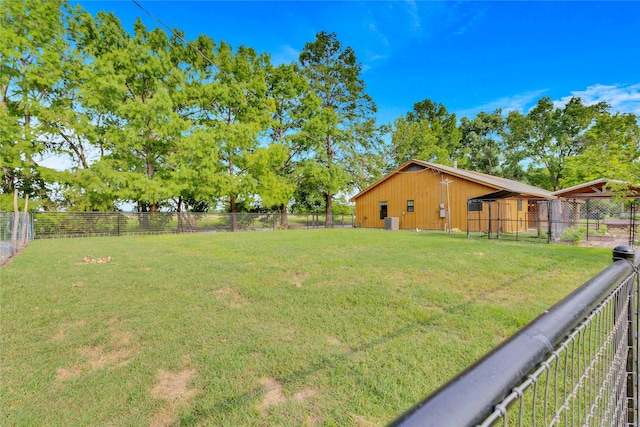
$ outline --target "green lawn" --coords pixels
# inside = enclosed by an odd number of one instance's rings
[[[534,245],[465,239],[463,234],[418,233],[360,229],[311,230],[48,240],[33,241],[22,254],[1,269],[0,424],[9,426],[74,425],[146,426],[191,425],[232,426],[249,425],[379,425],[387,423],[610,263],[611,250],[553,245]],[[89,261],[111,256],[109,263]]]

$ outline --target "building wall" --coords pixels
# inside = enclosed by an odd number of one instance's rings
[[[467,230],[467,202],[470,197],[475,197],[494,192],[495,188],[427,168],[428,169],[398,172],[365,193],[355,199],[356,207],[356,226],[379,228],[384,228],[384,218],[380,218],[380,202],[387,202],[387,217],[399,217],[399,227],[404,229],[447,230],[447,219],[441,215],[441,203],[445,212],[450,205],[450,221],[452,229]],[[502,217],[509,214],[516,214],[517,206],[503,207]],[[410,212],[406,203],[412,199],[414,205],[414,212]],[[527,204],[523,201],[525,212]],[[488,217],[488,211],[482,215]]]

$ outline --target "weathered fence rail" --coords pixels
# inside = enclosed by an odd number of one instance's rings
[[[634,426],[638,420],[638,265],[640,261],[630,246],[620,246],[613,250],[614,260],[612,264],[495,349],[393,422],[392,426],[544,426]]]

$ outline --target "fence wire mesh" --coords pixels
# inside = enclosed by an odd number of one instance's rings
[[[589,246],[614,247],[623,244],[633,246],[637,245],[636,236],[639,219],[636,210],[638,199],[617,200],[606,198],[594,199],[558,200],[517,200],[507,199],[476,202],[468,212],[468,233],[470,237],[544,243],[554,243]]]
[[[132,213],[114,212],[110,213],[90,212],[44,212],[35,214],[34,219],[35,238],[89,237],[98,236],[118,236],[148,234],[191,233],[223,232],[230,231],[251,231],[303,228],[321,228],[326,226],[327,218],[325,214],[291,215],[283,215],[279,213],[210,213],[178,212],[170,213],[160,212]],[[329,217],[330,227],[353,227],[354,219],[352,215],[334,215]]]
[[[638,271],[640,267],[640,253],[627,246],[618,246],[613,251],[613,263],[469,367],[422,401],[416,404],[390,425],[396,427],[439,427],[444,425],[493,427],[502,426],[587,426],[591,427],[636,426],[638,421],[638,375],[639,371],[638,334],[640,323],[638,312]]]
[[[23,213],[14,213],[0,212],[0,265],[24,247],[29,241],[33,239],[33,227],[32,216],[29,212]]]
[[[629,277],[590,314],[550,355],[545,361],[504,399],[480,425],[484,427],[493,426],[631,426],[635,425],[634,416],[634,367],[630,363],[637,354],[636,341],[633,337],[633,327],[635,316],[633,309],[637,290],[634,285],[635,277]]]

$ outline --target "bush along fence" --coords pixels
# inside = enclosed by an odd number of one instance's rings
[[[629,199],[621,201],[608,198],[600,199],[594,198],[575,200],[533,200],[521,199],[514,203],[510,199],[500,200],[486,200],[469,204],[467,225],[468,237],[474,237],[531,242],[613,247],[623,245],[636,246],[637,233],[640,217],[637,211],[638,199]]]
[[[33,218],[32,214],[28,212],[24,213],[19,212],[15,213],[0,212],[0,265],[7,260],[23,248],[29,241],[33,239]]]
[[[638,421],[638,332],[639,328],[638,303],[638,268],[640,259],[630,246],[618,246],[613,251],[614,263],[587,282],[566,298],[548,310],[494,350],[393,422],[392,426],[601,426],[635,426]]]
[[[324,214],[284,215],[277,213],[212,213],[176,212],[172,213],[158,212],[134,213],[114,212],[110,213],[90,212],[43,212],[34,214],[34,238],[88,237],[99,236],[118,236],[148,234],[197,233],[239,231],[253,231],[304,228],[322,228],[326,226],[327,218]],[[354,217],[350,215],[334,215],[329,217],[330,226],[344,228],[354,226]]]

